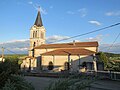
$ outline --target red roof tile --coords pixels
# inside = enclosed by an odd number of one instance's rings
[[[68,54],[73,55],[91,55],[95,53],[97,53],[86,49],[79,49],[75,48],[73,49],[60,49],[48,52],[41,54],[42,55],[70,55]]]
[[[43,44],[34,48],[34,49],[38,49],[51,48],[69,48],[82,47],[98,47],[98,42],[97,41],[95,42],[75,42],[75,44],[71,43],[67,43],[55,44]]]

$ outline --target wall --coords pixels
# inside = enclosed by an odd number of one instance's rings
[[[24,59],[22,64],[21,65],[21,70],[25,70],[23,69],[28,70],[29,69],[30,63],[30,58],[25,58],[27,59]],[[35,59],[31,59],[31,70],[36,70],[36,68],[37,64]]]
[[[57,67],[58,71],[63,70],[64,70],[64,66],[65,62],[68,62],[68,56],[66,55],[61,55],[57,56],[59,55],[52,56],[48,55],[48,56],[43,55],[42,58],[42,65],[44,70],[47,70],[47,67],[50,61],[52,61],[56,69]],[[75,71],[79,69],[79,56],[75,55],[71,55],[70,57],[71,67],[73,71]],[[85,56],[80,56],[80,64],[82,64],[84,62],[93,62],[93,57],[91,56],[83,55]]]

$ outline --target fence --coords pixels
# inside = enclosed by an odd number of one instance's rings
[[[98,71],[96,72],[92,70],[91,71],[87,71],[87,73],[92,74],[94,73],[95,74],[98,76],[105,78],[111,79],[114,80],[119,80],[120,82],[120,72],[108,71]]]

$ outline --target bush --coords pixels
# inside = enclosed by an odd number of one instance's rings
[[[83,90],[89,88],[90,88],[90,86],[96,79],[96,78],[89,76],[83,76],[76,75],[72,76],[68,78],[61,78],[58,80],[50,83],[50,85],[44,90]]]
[[[5,58],[5,62],[0,62],[0,90],[35,90],[33,86],[29,83],[26,81],[25,80],[23,77],[19,76],[18,75],[20,71],[20,68],[18,62],[18,58],[15,56],[11,56],[13,57],[9,57]]]
[[[29,83],[21,76],[15,75],[11,75],[11,76],[7,81],[4,86],[1,90],[35,90],[33,86]]]

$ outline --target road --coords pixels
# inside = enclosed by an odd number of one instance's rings
[[[35,77],[25,76],[25,78],[28,82],[32,83],[32,84],[35,88],[37,90],[44,90],[50,83],[51,82],[54,80],[55,80],[55,78],[51,78],[41,77]]]
[[[95,81],[97,82],[93,83],[91,88],[89,89],[92,90],[120,90],[120,81],[105,80],[98,80],[100,81]],[[53,78],[41,77],[35,77],[25,76],[25,78],[28,82],[32,83],[32,84],[35,88],[37,90],[44,90],[50,83],[51,82],[55,80],[57,80],[57,78]]]

